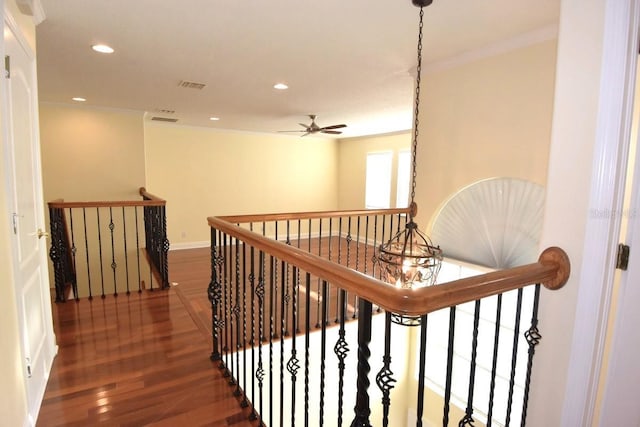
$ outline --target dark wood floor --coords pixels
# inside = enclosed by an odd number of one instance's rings
[[[59,351],[55,360],[38,420],[37,426],[90,426],[94,425],[117,426],[250,426],[248,409],[241,408],[225,378],[215,364],[209,360],[210,342],[206,320],[210,318],[206,289],[209,279],[209,249],[170,252],[170,281],[180,283],[169,290],[138,293],[64,303],[54,305],[53,314]]]

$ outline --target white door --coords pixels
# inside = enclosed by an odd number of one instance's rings
[[[6,183],[10,200],[8,202],[13,224],[12,252],[17,307],[22,343],[24,374],[30,422],[33,426],[43,397],[55,350],[55,338],[53,334],[49,288],[46,240],[43,235],[44,223],[38,126],[37,91],[35,59],[31,50],[8,20],[4,23],[5,67],[8,71],[3,83],[6,96],[3,116],[7,139],[4,149],[8,165]]]

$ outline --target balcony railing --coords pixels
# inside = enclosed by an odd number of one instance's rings
[[[208,291],[212,312],[212,359],[219,362],[242,405],[252,407],[252,417],[267,425],[315,425],[388,426],[441,424],[475,425],[479,421],[486,425],[525,424],[533,355],[540,340],[537,313],[541,284],[550,289],[560,288],[569,276],[569,262],[563,250],[549,247],[535,264],[492,272],[419,289],[400,289],[376,279],[379,274],[374,257],[374,248],[405,224],[406,210],[311,213],[210,218],[212,276]],[[441,363],[441,384],[429,375],[427,367]],[[446,331],[443,347],[438,349],[434,331]],[[525,291],[532,296],[528,304]]]
[[[92,298],[98,295],[104,298],[108,294],[127,293],[157,288],[165,289],[169,287],[167,257],[169,246],[166,229],[165,201],[140,188],[141,201],[66,202],[59,200],[49,202],[51,246],[49,254],[53,265],[56,298],[56,302],[63,302],[70,298],[78,300],[82,297]]]

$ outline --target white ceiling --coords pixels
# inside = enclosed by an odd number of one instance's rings
[[[85,97],[87,106],[145,111],[148,120],[151,115],[178,118],[178,124],[262,132],[303,129],[297,123],[308,123],[307,114],[317,114],[319,126],[347,123],[343,138],[411,129],[413,82],[410,70],[415,69],[419,9],[406,0],[272,0],[266,1],[206,0],[41,0],[47,19],[37,27],[39,96],[41,102],[70,103],[73,96]],[[559,0],[437,0],[425,9],[424,63],[426,67],[540,30],[558,25]],[[115,54],[105,55],[92,52],[90,45],[103,42],[115,48]],[[204,90],[178,87],[181,80],[206,83]],[[275,82],[286,82],[290,88],[284,92],[272,88]],[[221,117],[217,122],[209,121],[210,116]],[[159,110],[175,110],[174,114],[163,113]]]

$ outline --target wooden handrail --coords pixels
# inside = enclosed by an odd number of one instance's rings
[[[391,312],[406,315],[416,316],[520,288],[532,284],[541,283],[549,289],[559,289],[567,282],[570,272],[570,265],[568,257],[562,249],[555,247],[546,249],[536,263],[494,272],[418,289],[402,289],[284,243],[260,235],[240,227],[222,217],[209,217],[208,222],[211,227],[241,240],[254,247],[302,269],[347,291],[355,294]],[[241,217],[230,217],[236,219]]]
[[[144,187],[139,188],[139,194],[143,197],[150,199],[151,200],[137,200],[103,201],[64,202],[64,199],[58,199],[48,202],[48,208],[89,208],[112,207],[158,206],[166,206],[166,201],[152,194],[148,193]]]
[[[147,191],[145,187],[140,187],[139,189],[139,193],[141,196],[153,201],[162,202],[166,202],[165,200],[148,192]]]
[[[295,219],[320,219],[353,216],[386,215],[389,214],[409,214],[411,208],[396,208],[392,209],[380,209],[358,210],[328,211],[306,212],[278,213],[219,216],[217,218],[230,223],[237,224],[253,222],[258,222],[279,221]]]

